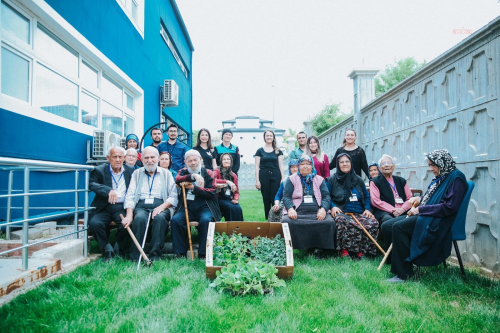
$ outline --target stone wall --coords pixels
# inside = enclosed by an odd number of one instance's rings
[[[341,144],[346,127],[358,128],[357,143],[366,151],[368,162],[377,161],[383,153],[396,157],[396,174],[406,178],[411,186],[425,191],[433,176],[426,165],[425,154],[434,149],[447,148],[457,161],[457,167],[476,185],[468,209],[466,229],[467,239],[459,243],[460,250],[465,261],[496,273],[500,272],[500,244],[499,240],[500,222],[500,205],[496,202],[500,195],[500,145],[500,114],[498,100],[500,93],[500,21],[499,17],[378,98],[356,107],[353,116],[322,134],[320,138],[322,148],[331,156]],[[355,86],[355,98],[361,95]]]

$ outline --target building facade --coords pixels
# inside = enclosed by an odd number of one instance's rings
[[[162,121],[178,124],[182,132],[184,141],[189,145],[192,128],[192,55],[194,48],[175,1],[116,0],[82,1],[52,0],[1,0],[1,30],[0,131],[5,139],[0,141],[0,156],[81,164],[87,161],[87,141],[92,142],[94,130],[107,130],[122,138],[133,132],[141,138],[149,127]],[[175,81],[178,87],[178,106],[164,108],[160,106],[161,87],[166,79]],[[0,174],[0,191],[5,189],[6,178]],[[144,145],[151,144],[150,134],[146,134]]]

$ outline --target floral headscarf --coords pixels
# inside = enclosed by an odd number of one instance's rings
[[[304,161],[306,161],[310,163],[312,167],[312,169],[311,173],[306,176],[301,175],[300,172],[300,165],[299,167],[298,174],[303,181],[307,184],[311,182],[314,177],[317,173],[314,166],[314,163],[311,157],[305,154],[302,154],[298,161],[298,165],[299,165]]]
[[[293,166],[298,166],[298,161],[300,160],[296,159],[290,159],[288,166],[289,175],[292,175],[291,168]]]
[[[440,185],[452,171],[456,170],[456,164],[451,155],[446,149],[438,149],[433,151],[432,151],[426,156],[429,161],[436,165],[439,169],[439,175],[432,180],[431,184],[421,200],[420,205],[425,205],[436,191]]]
[[[233,181],[234,181],[234,176],[233,178],[232,172],[233,160],[231,154],[227,153],[225,153],[220,156],[220,165],[219,169],[222,177],[222,179]],[[228,168],[224,168],[222,165],[222,162],[223,158],[225,155],[229,156],[231,161],[231,163],[229,167]]]

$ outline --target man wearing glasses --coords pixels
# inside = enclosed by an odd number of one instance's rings
[[[181,142],[177,141],[178,135],[178,127],[174,124],[170,124],[167,129],[167,133],[169,138],[168,141],[162,143],[157,147],[160,154],[165,151],[169,153],[171,157],[172,163],[171,169],[177,172],[181,169],[185,167],[184,160],[184,156],[187,151],[187,146]]]
[[[394,161],[391,156],[384,154],[379,161],[379,168],[382,174],[372,179],[370,183],[370,194],[373,213],[381,225],[391,219],[405,214],[410,208],[409,199],[413,196],[409,186],[404,178],[392,175],[395,169]]]

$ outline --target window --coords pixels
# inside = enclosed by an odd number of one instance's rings
[[[125,135],[136,132],[134,130],[134,119],[130,117],[127,115],[125,115],[124,120],[125,120],[124,127],[124,131]]]
[[[62,71],[62,73],[74,78],[78,78],[78,68],[79,60],[78,53],[57,37],[42,25],[38,22],[35,38],[35,50],[41,58],[58,69]]]
[[[102,130],[108,130],[117,134],[121,136],[122,134],[122,111],[108,103],[103,101],[101,105],[102,107]]]
[[[83,84],[90,88],[97,89],[98,87],[98,70],[95,69],[84,60],[82,60],[82,64],[80,74],[80,78]]]
[[[42,65],[37,64],[36,69],[36,85],[35,90],[37,106],[46,111],[74,121],[78,123],[78,86],[65,78]]]
[[[144,0],[116,0],[122,9],[144,39],[143,30],[144,32]]]
[[[160,33],[165,42],[170,50],[174,58],[178,64],[181,70],[186,78],[189,79],[189,73],[184,64],[176,49],[176,47],[169,35],[168,31],[167,30],[164,26],[163,21],[160,21]]]
[[[126,93],[125,92],[126,100],[126,104],[127,108],[133,111],[134,110],[133,99],[133,98],[130,94]]]
[[[118,106],[122,106],[122,87],[118,85],[115,81],[105,74],[103,74],[102,79],[102,85],[103,98],[107,99],[110,102]]]
[[[89,94],[82,92],[80,102],[81,116],[82,122],[91,126],[98,127],[98,99],[93,97]]]
[[[2,28],[15,36],[26,43],[30,45],[30,20],[13,8],[3,1],[2,0],[1,7],[1,22]]]
[[[29,102],[29,61],[3,47],[1,49],[1,78],[2,82],[1,89],[2,93],[16,98],[26,102]]]

